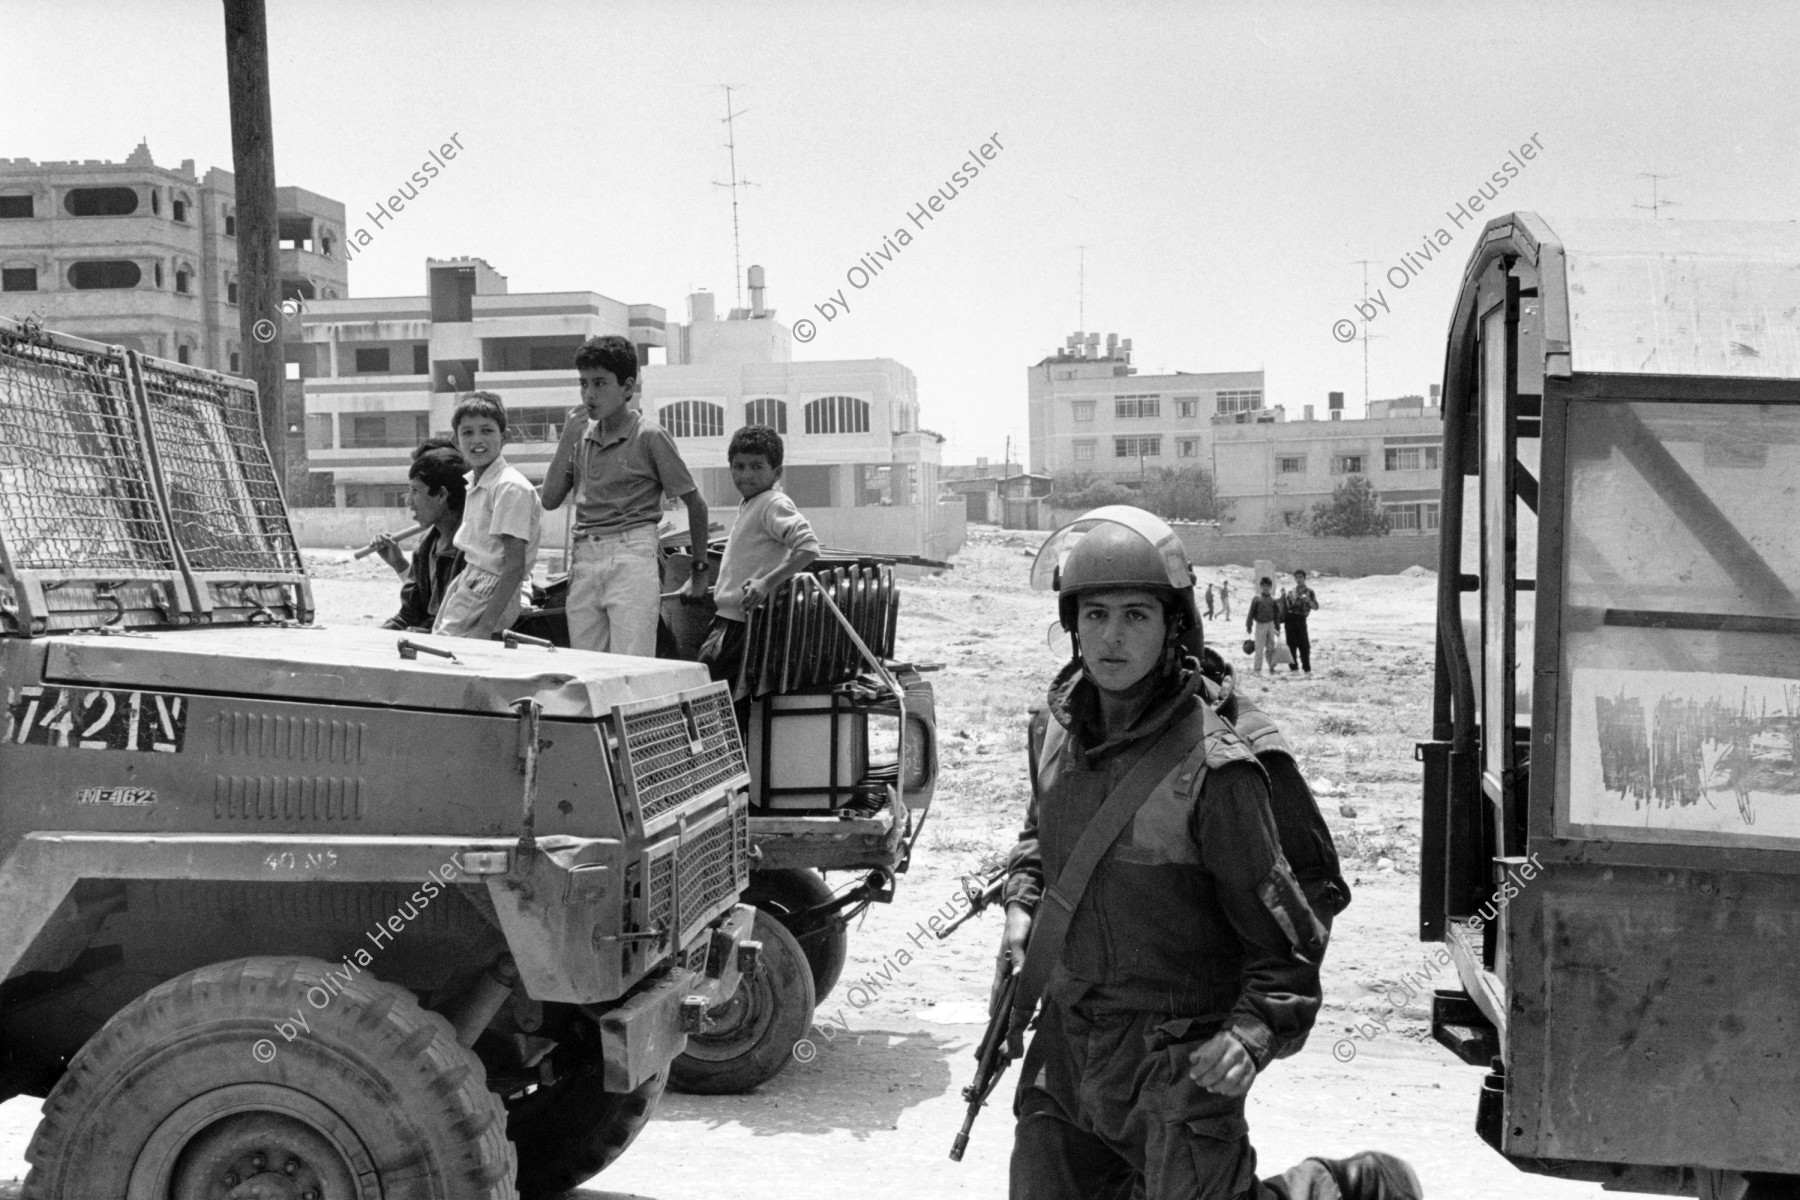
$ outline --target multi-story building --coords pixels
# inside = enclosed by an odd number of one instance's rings
[[[1239,533],[1306,528],[1314,504],[1330,499],[1337,486],[1356,476],[1366,477],[1375,490],[1396,534],[1432,532],[1438,529],[1441,473],[1441,413],[1434,390],[1430,405],[1420,396],[1370,401],[1366,419],[1337,420],[1341,409],[1333,407],[1331,421],[1312,420],[1309,405],[1306,419],[1288,422],[1281,407],[1267,410],[1274,420],[1242,423],[1222,418],[1215,421],[1216,482],[1219,496],[1231,505],[1225,528]]]
[[[1263,371],[1138,375],[1131,361],[1131,341],[1109,333],[1102,353],[1098,334],[1077,332],[1058,351],[1028,369],[1029,455],[1032,473],[1048,475],[1082,471],[1097,478],[1127,481],[1142,478],[1154,469],[1198,467],[1213,470],[1213,419],[1259,413],[1264,407]]]
[[[617,333],[637,346],[641,361],[664,342],[664,311],[654,304],[629,305],[592,292],[508,294],[506,278],[478,257],[426,261],[426,295],[313,301],[300,313],[301,339],[287,343],[289,377],[303,390],[307,452],[314,479],[311,501],[337,507],[401,507],[412,449],[431,432],[447,433],[459,395],[480,388],[500,395],[509,412],[508,461],[539,481],[569,413],[581,403],[573,358],[588,337]]]
[[[221,371],[239,372],[242,365],[238,295],[235,180],[231,173],[215,168],[198,178],[193,160],[184,160],[178,168],[157,167],[146,144],[140,144],[123,163],[97,161],[36,163],[26,159],[0,159],[0,313],[15,318],[34,318],[59,331]],[[280,287],[284,298],[336,298],[348,293],[343,249],[344,209],[339,202],[298,187],[277,188]]]
[[[565,422],[581,402],[573,358],[588,337],[617,333],[636,345],[642,369],[641,411],[674,436],[708,503],[721,513],[737,505],[725,451],[733,431],[752,423],[774,426],[786,442],[784,486],[828,544],[945,557],[961,544],[961,514],[939,511],[936,476],[942,437],[919,427],[917,389],[912,371],[891,359],[793,363],[791,333],[762,302],[762,270],[751,267],[752,305],[717,320],[710,292],[690,296],[688,324],[668,324],[660,306],[622,303],[591,292],[509,295],[505,279],[479,258],[427,261],[427,296],[314,302],[301,314],[304,341],[289,344],[290,368],[304,388],[307,443],[318,499],[340,507],[399,507],[412,448],[430,432],[446,432],[459,395],[479,388],[497,393],[509,409],[509,462],[540,482]],[[667,362],[649,362],[656,347],[665,348]]]

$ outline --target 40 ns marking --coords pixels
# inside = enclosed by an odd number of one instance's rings
[[[12,743],[84,749],[171,752],[182,750],[188,707],[184,696],[138,691],[121,691],[33,685],[9,689],[6,740]]]

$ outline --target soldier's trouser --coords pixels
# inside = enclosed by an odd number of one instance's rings
[[[1258,1181],[1241,1098],[1201,1091],[1188,1075],[1188,1054],[1222,1026],[1222,1020],[1166,1019],[1149,1013],[1084,1013],[1047,1002],[1023,1065],[1014,1111],[1018,1119],[1010,1171],[1010,1200],[1328,1200],[1339,1200],[1339,1189],[1322,1163],[1309,1159],[1279,1177]]]

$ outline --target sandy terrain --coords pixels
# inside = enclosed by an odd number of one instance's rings
[[[753,1096],[667,1096],[652,1124],[617,1165],[575,1195],[583,1197],[837,1198],[852,1180],[858,1193],[902,1199],[1005,1195],[1011,1075],[979,1122],[965,1162],[952,1165],[946,1155],[960,1122],[999,926],[990,913],[943,943],[920,933],[920,922],[955,896],[958,876],[995,860],[1012,841],[1025,804],[1024,719],[1060,660],[1045,642],[1054,602],[1027,589],[1029,555],[1042,536],[976,527],[953,572],[904,584],[901,655],[946,664],[935,676],[942,773],[916,865],[891,906],[873,908],[853,931],[845,979],[817,1014],[814,1060],[795,1064]],[[1472,1126],[1482,1071],[1459,1063],[1427,1035],[1428,984],[1397,1011],[1384,996],[1422,969],[1431,948],[1416,941],[1419,770],[1411,746],[1428,732],[1433,578],[1317,579],[1323,610],[1313,618],[1315,676],[1251,679],[1247,685],[1290,734],[1334,831],[1355,898],[1337,924],[1326,968],[1326,1005],[1306,1051],[1271,1068],[1251,1092],[1250,1121],[1265,1171],[1276,1171],[1306,1156],[1382,1147],[1413,1160],[1434,1200],[1599,1197],[1601,1189],[1521,1175],[1477,1139]],[[314,556],[322,621],[372,624],[395,608],[396,582],[384,566],[328,552]],[[0,1107],[0,1181],[19,1176],[38,1101],[21,1099]],[[1232,578],[1236,621],[1215,626],[1237,665],[1249,570],[1205,569],[1201,582]]]

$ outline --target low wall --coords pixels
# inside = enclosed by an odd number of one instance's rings
[[[1273,563],[1277,570],[1290,573],[1296,567],[1345,577],[1396,574],[1414,565],[1437,571],[1440,538],[1438,532],[1367,537],[1315,537],[1302,533],[1222,533],[1210,525],[1171,523],[1183,542],[1191,562],[1198,566],[1249,565],[1263,559]],[[1083,515],[1077,510],[1049,509],[1044,527],[1055,529]]]
[[[833,547],[877,553],[920,556],[946,562],[963,546],[966,536],[963,503],[959,498],[924,511],[912,506],[888,507],[810,508],[803,510],[822,543]],[[414,524],[408,510],[381,508],[296,508],[289,513],[300,546],[311,548],[361,548],[380,532],[398,532]],[[570,505],[544,514],[541,552],[560,558]],[[735,509],[713,509],[712,520],[729,529],[735,517]],[[674,518],[685,528],[686,513],[678,508]]]

